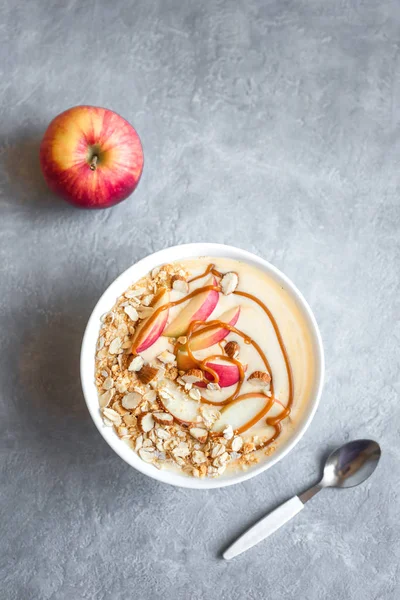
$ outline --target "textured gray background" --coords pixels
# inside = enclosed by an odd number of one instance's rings
[[[1,475],[0,593],[2,600],[158,599],[173,600],[355,599],[392,600],[400,598],[399,446],[400,243],[399,156],[400,134],[400,6],[397,0],[246,0],[121,2],[4,0],[1,12],[0,104],[0,211]],[[107,447],[91,423],[79,387],[78,362],[81,338],[89,313],[102,291],[119,273],[144,255],[166,246],[191,241],[217,241],[238,245],[269,259],[295,281],[310,302],[320,324],[326,348],[327,378],[321,405],[310,430],[292,454],[266,474],[233,488],[203,492],[175,489],[150,480],[128,467]],[[134,197],[106,212],[80,212],[49,194],[39,172],[37,146],[50,119],[66,108],[81,103],[107,106],[122,114],[138,128],[145,150],[145,171]],[[220,560],[220,551],[244,528],[288,496],[314,482],[324,451],[346,440],[365,435],[380,440],[384,458],[372,480],[358,489],[320,493],[294,521],[268,541],[230,564]]]

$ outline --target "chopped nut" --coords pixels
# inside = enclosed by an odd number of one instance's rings
[[[122,341],[120,337],[116,337],[110,344],[109,349],[109,353],[112,354],[117,354],[119,351],[121,347]]]
[[[232,439],[234,434],[233,429],[231,425],[228,425],[223,431],[223,437],[227,440],[228,440]]]
[[[212,458],[216,458],[217,456],[221,455],[226,452],[224,451],[226,450],[225,445],[221,444],[216,444],[213,448],[211,452],[211,456]]]
[[[235,341],[230,341],[224,346],[224,350],[228,357],[236,359],[239,356],[240,348],[239,344]]]
[[[201,394],[200,390],[196,388],[197,389],[192,389],[189,391],[189,395],[193,400],[197,401],[201,400]]]
[[[158,423],[164,425],[172,425],[173,423],[173,416],[169,413],[159,411],[161,412],[156,412],[152,413],[153,415],[154,420]]]
[[[127,409],[133,409],[137,407],[143,399],[143,396],[137,392],[130,392],[123,397],[121,401],[123,407]]]
[[[154,368],[149,365],[143,365],[141,369],[137,372],[137,375],[141,383],[145,384],[145,385],[151,382],[156,377],[158,373],[158,369]]]
[[[220,282],[222,292],[224,295],[228,295],[234,292],[237,287],[238,283],[238,277],[237,273],[233,272],[230,272],[225,274],[221,280],[221,284]]]
[[[248,378],[248,382],[255,386],[268,387],[271,381],[271,377],[269,373],[260,371],[254,371]]]
[[[183,345],[187,343],[187,337],[185,336],[181,336],[177,338],[177,342],[182,345]]]
[[[207,430],[197,427],[193,427],[189,429],[189,431],[190,435],[201,443],[203,444],[207,442],[208,434]]]
[[[232,440],[231,444],[231,448],[233,452],[239,452],[241,449],[243,445],[243,441],[241,437],[239,436],[235,436]]]
[[[133,306],[128,304],[129,305],[125,306],[124,311],[130,318],[132,321],[136,322],[139,318],[138,312],[137,311]]]
[[[165,364],[170,364],[174,363],[176,359],[175,355],[167,350],[165,350],[159,355],[157,357],[159,361]]]
[[[154,420],[152,414],[149,412],[148,412],[140,414],[137,418],[137,422],[139,427],[142,431],[146,433],[150,431],[154,426]]]
[[[138,355],[133,358],[128,368],[129,371],[137,372],[141,370],[144,364],[144,359],[140,356]]]
[[[187,294],[189,290],[189,287],[187,281],[182,276],[178,275],[174,275],[171,279],[172,289],[179,292],[183,294]]]
[[[181,375],[181,380],[185,383],[190,383],[192,384],[199,381],[203,380],[203,371],[200,369],[195,368],[188,370],[182,377]]]
[[[194,464],[201,464],[206,462],[206,457],[205,453],[199,450],[195,450],[191,455],[192,461]]]

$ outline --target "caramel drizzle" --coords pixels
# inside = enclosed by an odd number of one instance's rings
[[[190,341],[199,335],[211,330],[221,328],[231,331],[242,337],[246,344],[251,344],[257,351],[271,377],[270,389],[271,395],[264,408],[251,419],[235,431],[236,435],[243,433],[253,426],[268,413],[275,401],[274,396],[274,380],[270,363],[258,344],[243,332],[235,327],[218,320],[212,320],[199,329],[206,322],[200,321],[192,321],[186,334],[187,340],[185,344],[176,343],[174,349],[175,355],[180,350],[185,350],[193,364],[211,375],[216,384],[219,380],[219,375],[206,363],[216,359],[222,359],[235,365],[239,370],[239,379],[234,393],[223,401],[216,402],[202,397],[201,402],[218,406],[222,406],[221,413],[225,411],[229,406],[243,400],[256,397],[265,397],[261,392],[253,392],[239,395],[244,379],[244,368],[240,362],[223,354],[208,357],[203,360],[196,359],[190,347]],[[291,365],[283,339],[276,321],[272,313],[263,302],[251,294],[235,290],[233,293],[239,296],[245,297],[257,303],[267,315],[274,329],[285,363],[289,387],[288,401],[286,406],[276,417],[267,417],[266,424],[274,428],[274,433],[270,438],[257,446],[258,449],[269,445],[279,437],[282,429],[282,421],[290,415],[294,394],[293,375]],[[179,305],[206,291],[221,291],[220,286],[208,285],[196,289],[183,298],[173,302],[169,302],[155,310],[146,323],[146,332],[152,327],[158,317],[163,311]],[[223,274],[215,269],[215,264],[210,264],[203,273],[188,280],[189,284],[211,274],[222,279]],[[145,332],[135,340],[133,351],[138,347]],[[153,299],[152,306],[156,304],[164,292],[162,291]]]
[[[278,325],[270,309],[260,300],[252,294],[235,290],[233,293],[239,296],[245,297],[257,303],[267,315],[274,329],[285,363],[289,388],[288,401],[286,406],[276,417],[267,417],[266,424],[274,428],[274,434],[258,447],[264,447],[275,441],[280,435],[282,428],[282,421],[290,415],[294,397],[294,390],[293,375],[290,360]],[[216,321],[212,321],[201,329],[201,334],[216,327],[222,327],[231,331],[242,337],[246,343],[252,344],[259,354],[271,377],[270,389],[271,393],[271,398],[263,409],[252,419],[237,429],[235,433],[239,434],[249,429],[268,413],[274,402],[274,380],[271,367],[267,358],[257,343],[235,327]],[[244,378],[244,371],[241,363],[223,355],[211,358],[222,358],[226,361],[235,363],[239,369],[240,377],[234,393],[228,398],[222,402],[213,402],[202,397],[202,402],[222,406],[221,413],[231,404],[253,397],[259,397],[260,393],[250,393],[239,396]],[[196,336],[196,332],[190,335],[200,322],[190,324],[187,337],[186,350],[191,360],[195,361],[199,367],[213,376],[215,382],[218,382],[218,375],[205,364],[210,358],[201,361],[197,361],[190,350],[190,339]],[[193,278],[189,282],[195,281],[209,274],[222,278],[223,274],[216,270],[215,265],[209,264],[203,273]]]

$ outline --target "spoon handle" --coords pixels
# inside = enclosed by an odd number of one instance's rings
[[[252,547],[273,533],[297,514],[303,509],[304,504],[297,495],[290,499],[263,518],[240,537],[224,552],[223,557],[225,560],[229,560]]]

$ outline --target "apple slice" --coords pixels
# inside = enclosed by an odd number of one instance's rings
[[[224,410],[222,411],[221,416],[215,423],[213,426],[213,431],[222,431],[230,424],[235,431],[239,430],[259,414],[261,419],[264,415],[263,412],[271,402],[271,399],[261,394],[259,396],[247,398],[233,402]]]
[[[200,405],[199,402],[192,399],[184,392],[182,388],[173,381],[166,379],[161,379],[157,384],[158,397],[165,410],[172,414],[176,421],[185,425],[192,425],[197,423],[196,418],[200,413],[199,410]]]
[[[148,348],[156,342],[163,332],[168,319],[169,308],[159,312],[159,314],[154,321],[151,314],[146,320],[145,319],[138,328],[135,334],[132,346],[132,351],[138,353],[145,351]],[[169,293],[166,289],[161,295],[157,295],[154,302],[151,306],[155,311],[169,301]]]
[[[191,322],[195,320],[205,321],[211,314],[217,305],[219,297],[219,292],[215,290],[207,290],[193,297],[172,322],[168,326],[162,335],[169,337],[178,337],[185,334]],[[217,286],[217,282],[215,278],[212,278],[205,284]]]
[[[221,388],[229,387],[235,384],[239,381],[240,375],[239,368],[235,365],[229,364],[215,363],[207,362],[206,365],[215,371],[219,377],[219,384]],[[206,387],[207,383],[202,381],[200,381],[194,385],[202,388]],[[205,371],[204,376],[210,381],[212,381],[212,375]]]
[[[195,351],[207,348],[223,340],[230,332],[229,330],[222,327],[214,326],[216,327],[201,334],[201,329],[195,332],[190,342],[190,348]],[[240,306],[236,306],[228,310],[219,317],[218,320],[231,326],[235,326],[239,318],[240,312]]]

